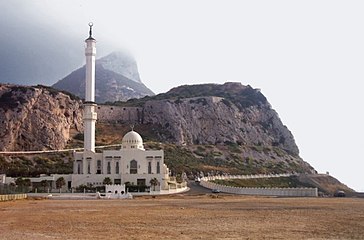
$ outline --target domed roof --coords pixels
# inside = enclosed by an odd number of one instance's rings
[[[141,136],[136,132],[132,130],[132,131],[129,132],[125,134],[122,140],[122,148],[124,149],[128,148],[137,149],[144,149],[143,145],[143,141]]]

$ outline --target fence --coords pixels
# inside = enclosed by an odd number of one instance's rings
[[[7,201],[16,200],[25,199],[27,198],[27,194],[9,194],[7,195],[0,195],[0,202],[3,201]]]
[[[231,179],[245,179],[260,178],[283,177],[288,177],[296,174],[277,174],[275,175],[246,175],[224,176],[212,176],[201,178],[200,185],[206,188],[212,189],[216,189],[222,192],[245,195],[252,195],[275,196],[284,196],[307,197],[318,197],[318,188],[257,188],[235,187],[222,185],[211,182],[209,182],[218,179],[226,180]]]

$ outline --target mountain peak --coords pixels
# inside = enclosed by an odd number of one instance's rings
[[[101,103],[119,101],[125,101],[132,98],[140,98],[146,96],[154,95],[154,93],[143,84],[140,79],[135,59],[131,55],[124,52],[113,52],[106,56],[96,60],[95,81],[95,92],[96,102]],[[67,91],[81,98],[85,98],[85,65],[71,73],[67,76],[53,85],[54,88]]]
[[[130,54],[126,52],[119,51],[115,51],[101,58],[97,61],[97,64],[101,64],[104,69],[109,70],[122,75],[136,82],[141,83],[140,77],[138,71],[137,65],[135,60],[133,56]]]

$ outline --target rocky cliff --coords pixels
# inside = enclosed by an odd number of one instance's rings
[[[225,99],[220,97],[198,97],[175,100],[177,101],[164,100],[150,101],[146,102],[144,109],[144,116],[143,123],[160,124],[168,135],[164,135],[168,140],[180,144],[217,144],[236,143],[242,145],[277,146],[293,154],[298,155],[298,148],[295,143],[292,135],[288,129],[282,124],[275,111],[270,108],[267,104],[255,106],[251,106],[244,109],[240,110],[232,103]]]
[[[294,155],[298,155],[299,151],[292,134],[279,118],[277,113],[273,110],[264,96],[260,91],[249,86],[244,86],[239,83],[227,83],[222,85],[214,84],[207,84],[191,86],[183,86],[175,88],[164,94],[138,100],[133,100],[123,104],[126,106],[130,104],[141,107],[136,109],[126,110],[125,108],[116,115],[114,120],[119,120],[132,123],[133,121],[138,123],[159,125],[160,130],[158,131],[161,139],[166,141],[184,145],[195,144],[221,144],[236,143],[240,145],[263,146],[273,146],[278,147]],[[99,115],[107,117],[112,116],[112,111]],[[124,116],[123,112],[128,115],[128,119]],[[114,107],[113,111],[117,111]]]
[[[27,87],[11,85],[0,85],[0,150],[4,151],[25,150],[64,149],[70,136],[70,129],[73,128],[82,132],[82,124],[81,101],[71,96],[53,89],[39,86],[35,87]]]
[[[99,105],[98,110],[98,122],[120,122],[129,126],[131,124],[150,125],[156,126],[155,138],[160,141],[164,141],[181,145],[200,144],[226,144],[233,143],[250,146],[271,146],[278,147],[294,155],[300,155],[292,134],[283,124],[264,96],[257,90],[239,83],[227,83],[223,85],[215,85],[181,86],[161,95],[120,103],[124,106],[115,106]],[[62,149],[69,138],[69,130],[73,128],[80,131],[82,127],[82,116],[81,101],[63,93],[50,88],[40,87],[25,87],[10,85],[1,85],[0,96],[1,149]]]
[[[99,103],[119,101],[125,101],[132,98],[139,98],[150,95],[154,95],[154,93],[143,84],[140,79],[136,63],[134,59],[128,55],[118,52],[114,52],[100,59],[96,60],[95,81],[95,100]],[[53,85],[54,88],[67,91],[83,99],[85,95],[85,66],[76,70],[64,78]]]

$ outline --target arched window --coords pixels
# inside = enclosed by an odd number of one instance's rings
[[[81,174],[81,163],[77,163],[77,174]]]
[[[157,164],[157,168],[156,171],[157,169],[157,174],[160,174],[160,162],[158,160]]]
[[[90,174],[91,174],[90,160],[89,162],[88,160],[88,162],[87,165],[88,163],[87,168],[87,173]]]
[[[148,162],[148,174],[151,174],[151,162]]]
[[[96,174],[101,174],[102,173],[101,168],[101,160],[97,160],[97,167]]]
[[[132,160],[131,162],[130,160],[130,174],[137,174],[137,161],[136,160]]]
[[[108,162],[107,163],[107,174],[111,174],[111,165],[110,161]]]
[[[119,163],[117,160],[115,168],[115,173],[118,174],[119,174]]]

